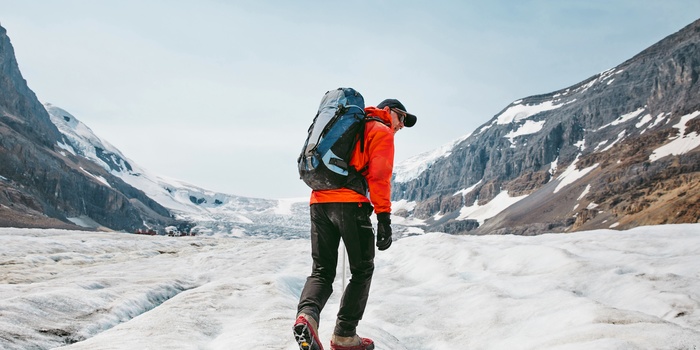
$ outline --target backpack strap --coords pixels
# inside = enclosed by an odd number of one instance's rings
[[[368,184],[366,179],[363,174],[369,169],[369,164],[368,164],[358,170],[351,166],[348,166],[349,175],[347,181],[343,187],[348,188],[363,195],[367,195],[368,189]],[[362,125],[359,132],[360,151],[364,152],[365,131],[366,123],[373,121],[379,122],[389,127],[391,126],[383,120],[376,117],[366,116],[362,121]]]
[[[366,123],[370,121],[376,121],[381,123],[387,126],[388,127],[390,127],[390,124],[388,124],[383,120],[377,117],[367,116],[363,119],[363,121],[362,126],[360,132],[360,136],[359,140],[360,144],[360,152],[364,154],[364,147],[365,131]]]

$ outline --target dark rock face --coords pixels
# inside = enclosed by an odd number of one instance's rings
[[[0,27],[0,92],[0,121],[11,129],[23,135],[33,142],[49,147],[52,147],[56,140],[61,140],[61,134],[51,122],[48,114],[33,92],[29,88],[26,82],[21,76],[12,46],[4,28]]]
[[[431,229],[480,234],[503,233],[531,234],[607,227],[616,222],[619,228],[674,222],[696,222],[700,215],[698,206],[698,150],[653,161],[649,157],[655,149],[668,142],[679,130],[673,126],[679,123],[681,117],[700,110],[700,21],[696,21],[618,66],[568,88],[514,102],[453,148],[449,156],[439,159],[427,170],[411,181],[393,183],[392,200],[404,199],[417,202],[413,215],[426,221]],[[437,214],[447,216],[465,206],[486,204],[504,190],[512,197],[530,195],[525,199],[475,228],[473,224],[435,222],[430,218]],[[554,194],[555,180],[573,163],[579,170],[598,165],[589,174]],[[700,129],[700,118],[693,118],[685,126],[685,135]],[[595,203],[597,209],[575,208],[577,202]],[[461,196],[454,194],[475,185],[474,190]],[[680,207],[682,214],[667,216]],[[582,199],[578,199],[589,184],[587,195]],[[675,198],[667,195],[669,191],[678,192]]]
[[[22,77],[17,64],[12,46],[4,28],[0,27],[0,226],[31,227],[54,227],[77,228],[68,218],[79,217],[88,217],[108,229],[132,231],[145,226],[156,228],[177,224],[166,209],[149,198],[141,191],[132,187],[103,169],[81,158],[63,154],[56,146],[59,142],[69,144],[51,121],[48,113]],[[109,154],[101,154],[108,164],[112,164]]]

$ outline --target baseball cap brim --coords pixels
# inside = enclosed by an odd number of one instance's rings
[[[411,114],[400,108],[394,107],[396,109],[405,114],[405,116],[403,124],[405,127],[410,127],[414,126],[417,120],[417,117],[413,114]]]
[[[406,113],[406,116],[404,120],[404,126],[409,128],[415,125],[417,118],[416,116],[412,114]]]

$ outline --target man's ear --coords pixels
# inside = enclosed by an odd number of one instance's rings
[[[391,107],[389,106],[385,106],[383,109],[384,111],[389,112],[391,111]]]

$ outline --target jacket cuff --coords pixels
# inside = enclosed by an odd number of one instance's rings
[[[381,223],[384,223],[391,224],[390,213],[378,213],[376,215],[377,217],[377,221]]]

